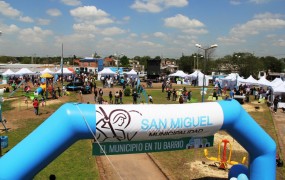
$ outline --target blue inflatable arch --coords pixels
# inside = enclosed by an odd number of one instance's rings
[[[61,107],[36,129],[29,135],[7,153],[0,159],[0,179],[31,179],[46,166],[75,142],[81,139],[93,139],[95,134],[97,137],[96,125],[100,120],[96,118],[96,107],[100,105],[84,104],[78,104],[68,103]],[[227,100],[216,102],[192,104],[191,108],[194,112],[196,106],[206,107],[211,106],[215,106],[215,111],[222,111],[222,123],[219,130],[225,130],[245,148],[249,154],[249,170],[248,168],[249,179],[270,179],[274,180],[276,177],[276,164],[275,160],[276,152],[276,144],[272,139],[252,118],[242,107],[236,100]],[[136,105],[135,107],[144,108],[149,107],[153,107],[156,105]],[[125,105],[116,106],[108,105],[104,107],[114,107],[124,109]],[[188,105],[171,105],[173,106],[186,107]],[[205,113],[200,108],[198,113]],[[169,106],[165,105],[162,108]]]

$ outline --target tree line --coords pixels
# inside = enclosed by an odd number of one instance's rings
[[[195,53],[191,55],[187,56],[183,55],[178,59],[168,58],[165,60],[175,61],[177,66],[179,70],[182,70],[187,73],[192,73],[195,69],[199,69],[201,71],[206,74],[211,74],[211,72],[222,73],[228,74],[234,72],[238,73],[240,76],[247,77],[251,75],[255,78],[257,78],[260,71],[269,72],[277,72],[279,73],[284,72],[285,64],[285,58],[278,59],[272,56],[258,57],[251,53],[245,52],[238,52],[231,55],[227,55],[223,57],[215,59],[211,58],[212,53],[208,53],[207,57],[205,57]],[[0,63],[10,63],[33,64],[54,64],[59,65],[61,61],[61,56],[55,57],[31,57],[26,56],[20,57],[4,56],[0,56]],[[145,69],[147,69],[147,61],[153,59],[158,60],[162,60],[161,56],[156,56],[154,59],[149,56],[136,56],[131,59],[139,62],[140,65],[144,65]],[[129,67],[133,64],[130,64],[130,58],[125,55],[120,58],[120,66],[125,67]],[[64,57],[63,59],[65,64],[78,65],[74,60],[80,58],[75,56],[71,57]],[[170,74],[167,71],[163,73]],[[95,57],[100,58],[98,55]]]

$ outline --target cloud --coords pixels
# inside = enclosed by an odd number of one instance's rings
[[[97,29],[95,25],[94,24],[82,23],[77,23],[79,24],[74,24],[73,27],[74,30],[78,32],[83,32],[81,31],[89,32],[89,31],[91,32],[96,30]]]
[[[22,22],[31,23],[35,21],[30,17],[26,16],[22,16],[20,11],[10,6],[11,5],[3,1],[0,1],[0,14],[1,14],[8,17],[13,18],[19,18],[17,19]]]
[[[106,36],[112,36],[125,33],[126,31],[117,27],[108,27],[110,28],[106,28],[100,31],[100,33]]]
[[[227,44],[231,44],[244,43],[247,41],[244,39],[239,38],[235,37],[220,37],[216,39],[219,40],[217,41]]]
[[[56,9],[49,9],[45,12],[50,16],[57,17],[57,16],[61,16],[62,14],[60,10]]]
[[[203,23],[198,20],[194,19],[191,19],[183,15],[179,14],[175,15],[177,16],[171,17],[164,19],[164,24],[167,28],[168,27],[179,29],[183,32],[186,33],[201,34],[205,34],[209,32],[205,29],[199,29],[205,26]]]
[[[281,18],[283,16],[279,14],[264,13],[262,14],[258,14],[254,16],[252,20],[250,20],[243,24],[239,24],[232,28],[229,33],[229,37],[221,37],[217,39],[219,40],[226,43],[234,43],[245,42],[244,40],[240,41],[239,39],[244,39],[249,36],[252,36],[260,34],[261,32],[265,32],[278,29],[285,28],[285,20]]]
[[[238,25],[235,27],[231,29],[230,34],[231,34],[238,37],[242,37],[250,35],[255,35],[260,33],[260,32],[277,29],[285,27],[285,20],[283,19],[278,18],[279,15],[269,14],[271,13],[267,13],[263,14],[255,15],[255,18],[249,21],[244,24]]]
[[[71,6],[77,6],[81,5],[81,1],[79,0],[62,0],[60,1],[66,5]]]
[[[261,4],[270,2],[272,0],[249,0],[250,3]]]
[[[134,9],[139,12],[144,12],[157,13],[162,11],[168,8],[175,7],[184,7],[188,5],[188,0],[174,0],[176,1],[170,0],[137,0],[130,6],[133,10]]]
[[[23,29],[19,31],[19,39],[25,42],[36,43],[41,43],[45,41],[44,39],[48,36],[52,35],[53,34],[52,31],[48,30],[43,30],[42,28],[35,26],[33,28],[29,28]]]
[[[10,6],[11,5],[3,1],[0,1],[0,14],[1,14],[8,17],[16,17],[20,16],[20,11],[17,10]]]
[[[35,21],[31,18],[27,16],[23,17],[24,16],[20,16],[19,19],[21,22],[24,22],[31,23]]]
[[[175,15],[177,16],[171,17],[164,19],[164,25],[168,27],[172,27],[181,29],[192,28],[203,27],[204,25],[203,23],[198,20],[194,19],[190,19],[187,17],[183,15],[179,14]]]
[[[39,18],[38,20],[37,18],[37,23],[40,25],[49,25],[50,24],[50,20],[49,19],[45,19]]]
[[[279,39],[273,44],[276,46],[278,46],[285,47],[285,39]]]
[[[104,11],[100,9],[98,9],[94,6],[82,6],[84,7],[79,7],[70,11],[70,14],[75,17],[82,19],[95,18],[99,18],[108,16],[108,14]]]
[[[17,32],[21,30],[20,29],[17,25],[11,24],[12,25],[7,26],[9,25],[3,25],[0,27],[2,31],[2,33],[8,34],[12,34]]]
[[[79,7],[70,11],[70,13],[77,21],[82,22],[89,23],[97,25],[101,25],[113,23],[114,22],[110,17],[109,19],[109,14],[104,11],[100,9],[98,9],[94,6],[82,6],[84,7]]]
[[[235,5],[240,5],[241,3],[241,1],[239,0],[231,0],[230,3],[230,4]]]
[[[162,32],[156,32],[152,35],[154,35],[154,37],[160,38],[164,38],[168,36],[164,33]]]

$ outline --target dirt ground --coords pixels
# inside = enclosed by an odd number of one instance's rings
[[[14,109],[10,111],[6,111],[2,113],[3,119],[4,117],[7,121],[6,126],[9,130],[18,129],[20,125],[22,123],[26,120],[28,119],[35,118],[42,118],[47,119],[54,111],[47,106],[51,104],[56,104],[63,103],[68,101],[68,97],[64,96],[66,97],[61,97],[57,99],[49,99],[49,100],[45,102],[44,106],[43,107],[41,103],[39,109],[39,116],[35,116],[34,109],[32,104],[32,100],[28,100],[28,103],[25,103],[25,101],[24,97],[18,98],[12,98],[6,99],[3,101],[13,101],[12,106]],[[4,129],[1,127],[3,132]]]

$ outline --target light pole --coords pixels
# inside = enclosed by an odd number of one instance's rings
[[[216,44],[214,44],[207,48],[203,48],[200,44],[195,44],[195,46],[203,50],[204,50],[205,53],[204,54],[205,59],[203,67],[204,72],[203,79],[202,95],[202,102],[204,102],[205,90],[205,82],[206,84],[205,76],[206,71],[205,73],[205,71],[206,67],[205,69],[206,65],[207,57],[208,50],[218,47],[218,45]]]
[[[238,70],[236,73],[236,89],[238,89]],[[237,57],[238,62],[241,56],[237,55],[234,56]]]
[[[118,53],[117,66],[118,75],[120,75],[119,70],[120,57],[125,54],[121,53],[119,55]],[[114,56],[117,57],[117,53],[115,53]]]

